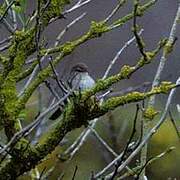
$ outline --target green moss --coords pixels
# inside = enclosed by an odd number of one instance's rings
[[[145,53],[147,58],[145,61],[144,57],[141,57],[139,61],[138,62],[138,66],[141,67],[142,67],[146,64],[152,63],[151,62],[153,59],[161,49],[163,47],[166,45],[167,39],[162,39],[164,40],[160,40],[156,49],[152,51],[146,52]]]
[[[46,49],[41,50],[40,55],[41,53],[41,56],[45,55],[48,51],[48,54],[51,54],[60,52],[60,53],[64,55],[62,56],[61,55],[57,57],[56,59],[60,59],[58,57],[63,57],[68,55],[72,53],[72,52],[76,47],[77,46],[86,40],[85,38],[84,40],[84,36],[80,38],[71,42],[67,42],[62,45],[60,45],[60,46],[49,49],[48,50]]]
[[[4,70],[3,75],[2,82],[0,85],[0,91],[1,95],[4,100],[2,104],[1,105],[2,111],[0,115],[3,120],[4,125],[5,127],[6,135],[10,138],[18,131],[22,128],[18,119],[18,114],[20,111],[17,104],[18,104],[17,91],[16,86],[16,82],[17,76],[21,73],[25,60],[29,53],[31,53],[31,49],[33,51],[34,47],[32,41],[33,43],[33,30],[30,30],[26,32],[20,31],[16,31],[14,35],[11,43],[12,43],[11,47],[9,49],[9,55],[8,59],[9,60],[4,63]]]
[[[169,92],[169,90],[175,87],[176,85],[171,82],[165,81],[161,82],[161,85],[159,86],[159,90],[163,93],[165,93],[165,94]]]
[[[62,11],[65,5],[70,4],[71,1],[69,0],[51,0],[51,2],[49,6],[48,7],[44,13],[43,11],[43,18],[42,18],[44,26],[47,26],[50,20],[53,18],[60,17],[58,18],[63,17],[62,15]],[[48,2],[44,1],[44,5]]]
[[[24,65],[25,59],[27,56],[34,52],[35,48],[34,38],[35,32],[35,30],[34,29],[30,29],[30,30],[25,32],[23,31],[15,31],[15,35],[14,35],[12,40],[11,43],[12,44],[8,51],[9,51],[9,60],[8,67],[10,63],[11,65],[12,63],[15,59],[16,57],[16,63],[14,63],[14,65],[19,66],[21,63],[21,66]]]
[[[41,51],[41,55],[44,55],[48,50],[49,55],[50,53],[61,52],[59,56],[58,55],[54,61],[53,62],[55,66],[64,56],[68,55],[79,45],[92,38],[99,36],[100,33],[102,33],[107,30],[105,25],[101,22],[102,23],[94,23],[93,28],[89,28],[91,29],[84,35],[78,39],[71,42],[68,42],[64,44],[54,48],[47,50],[43,50]],[[40,83],[44,81],[50,74],[52,71],[52,70],[51,66],[49,66],[42,71],[41,71],[36,79],[37,80],[34,80],[30,87],[25,92],[23,96],[19,101],[19,106],[24,107],[25,102],[26,103],[28,99]]]
[[[67,42],[62,46],[61,51],[62,51],[64,55],[69,55],[75,48],[75,44],[72,42]]]
[[[3,112],[3,114],[1,114],[1,118],[2,118],[4,122],[4,126],[8,128],[6,129],[5,127],[6,132],[6,136],[7,134],[8,138],[11,138],[14,134],[15,133],[21,129],[21,126],[17,118],[17,113],[16,115],[17,108],[16,110],[17,102],[17,95],[16,84],[14,76],[14,73],[10,73],[8,77],[5,81],[2,89],[1,92],[0,92],[3,97],[4,101],[1,107]]]
[[[6,9],[6,3],[4,3],[0,5],[0,15],[3,15]]]
[[[176,85],[170,82],[164,82],[158,87],[153,88],[150,92],[144,93],[137,92],[133,92],[123,96],[118,97],[114,97],[109,99],[105,102],[103,103],[102,108],[102,112],[107,112],[108,110],[112,110],[119,106],[124,105],[126,104],[140,101],[155,94],[159,94],[162,93],[166,94],[167,93],[173,88],[175,88]],[[148,116],[150,117],[154,116],[156,113],[152,109],[148,109],[148,111],[146,112],[147,118]]]
[[[137,10],[137,16],[142,16],[146,10],[156,3],[156,1],[150,1],[144,5],[140,5]],[[134,12],[130,13],[122,18],[114,22],[113,25],[117,25],[118,27],[124,25],[127,21],[131,20],[134,16]]]
[[[86,98],[87,98],[96,93],[100,91],[104,90],[108,88],[115,83],[123,79],[126,79],[130,77],[132,73],[133,73],[145,65],[150,63],[160,50],[165,44],[167,42],[163,40],[158,43],[158,47],[154,50],[150,52],[146,52],[147,60],[144,59],[144,57],[141,57],[137,64],[134,66],[124,65],[121,69],[120,73],[117,74],[106,79],[102,80],[98,80],[96,84],[92,89],[88,90],[83,93],[85,97]]]
[[[17,82],[18,82],[24,79],[29,75],[32,73],[38,62],[36,61],[34,62],[33,62],[31,66],[27,69],[23,71],[23,72],[18,75],[17,74],[16,81]]]
[[[116,83],[121,80],[124,79],[129,78],[130,75],[134,72],[135,68],[134,66],[131,67],[127,65],[124,65],[121,70],[120,73],[110,77],[103,80],[102,79],[98,80],[97,81],[96,85],[91,89],[84,92],[83,94],[85,99],[90,97],[92,95],[100,91],[104,90],[108,88],[115,83]]]
[[[107,25],[102,21],[103,22],[98,22],[92,21],[91,23],[90,32],[90,36],[91,38],[96,37],[100,37],[103,33],[108,31],[109,29]]]
[[[154,109],[155,108],[151,106],[149,107],[145,110],[143,114],[144,118],[151,120],[155,119],[154,118],[159,112]]]
[[[8,58],[4,57],[5,56],[0,55],[0,61],[2,64],[6,64],[8,62]]]
[[[132,72],[134,71],[135,67],[132,67],[128,65],[124,65],[121,70],[120,73],[121,78],[124,79],[129,78]]]
[[[142,14],[144,12],[152,6],[158,1],[156,0],[157,1],[152,0],[143,5],[139,6],[139,8],[138,8],[141,12]]]
[[[173,51],[174,43],[175,42],[168,41],[167,42],[163,50],[164,56],[166,56],[172,52]]]
[[[125,105],[125,104],[139,101],[144,99],[145,98],[145,94],[143,93],[137,92],[133,92],[131,93],[130,93],[124,96],[119,97],[115,97],[111,98],[105,102],[102,106],[103,111],[108,112],[106,111],[112,110],[121,105]]]
[[[124,25],[125,23],[133,18],[133,13],[131,13],[129,14],[114,22],[113,25],[117,25],[119,27]]]

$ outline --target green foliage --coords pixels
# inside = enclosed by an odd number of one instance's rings
[[[151,120],[153,120],[155,117],[159,112],[154,109],[156,108],[149,106],[151,107],[149,107],[144,111],[143,116],[148,119]]]
[[[27,6],[27,0],[16,0],[13,5],[12,7],[15,12],[18,13],[25,13]]]

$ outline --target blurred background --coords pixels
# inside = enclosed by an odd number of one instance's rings
[[[114,57],[118,51],[129,39],[133,37],[132,28],[132,21],[130,21],[123,26],[103,35],[102,37],[88,41],[76,49],[72,54],[67,57],[58,65],[57,70],[62,78],[66,78],[71,67],[78,62],[84,62],[89,66],[89,70],[92,76],[96,79],[100,79],[103,75],[110,62]],[[76,166],[78,167],[76,179],[81,180],[87,179],[92,171],[96,173],[113,160],[113,156],[106,151],[93,135],[90,135],[86,142],[79,151],[69,163],[64,163],[57,160],[57,155],[68,147],[76,138],[83,129],[83,127],[72,132],[67,135],[68,142],[63,147],[57,147],[55,151],[39,166],[41,170],[48,169],[56,162],[56,169],[48,179],[57,179],[64,169],[65,173],[64,179],[71,179]],[[155,156],[172,146],[177,147],[174,151],[168,154],[161,159],[154,162],[147,169],[147,174],[150,180],[180,179],[180,173],[179,169],[180,161],[180,142],[169,118],[167,120],[153,137],[150,142],[148,150],[148,158]],[[62,39],[62,43],[68,41],[78,38],[81,35],[88,31],[91,21],[100,21],[106,18],[114,7],[116,6],[118,1],[100,0],[93,0],[91,3],[67,15],[66,19],[62,19],[50,25],[44,33],[45,41],[48,42],[47,46],[52,46],[59,32],[76,17],[84,12],[88,12],[86,16],[69,30]],[[151,50],[155,48],[160,39],[168,37],[177,10],[178,0],[159,0],[156,4],[147,11],[144,16],[138,19],[138,25],[145,30],[142,35],[146,44],[146,50]],[[101,118],[96,127],[97,130],[110,146],[114,149],[116,153],[121,153],[131,133],[132,125],[136,108],[135,104],[121,107]],[[118,91],[132,86],[140,85],[145,82],[152,82],[160,60],[162,53],[160,53],[151,64],[146,66],[141,70],[137,72],[128,80],[123,81],[115,85],[114,89]],[[166,80],[175,82],[180,74],[179,51],[180,41],[178,40],[173,51],[169,57],[162,76],[162,80]],[[121,55],[109,74],[116,74],[124,64],[134,65],[140,56],[140,54],[134,42]],[[28,107],[28,112],[29,122],[33,119],[37,112],[37,105],[36,101],[38,93],[31,98]],[[111,20],[111,22],[123,16],[132,11],[133,7],[133,1],[128,1]],[[180,102],[179,90],[177,90],[176,96],[171,107],[172,113],[176,122],[180,127],[180,114],[177,113],[176,104]],[[162,111],[167,96],[161,95],[157,97],[157,109]],[[35,1],[29,1],[28,8],[28,13],[31,14]],[[48,102],[49,92],[44,87],[44,103]],[[7,35],[4,28],[0,28],[0,32],[2,40]],[[139,163],[135,160],[130,166],[133,167]],[[177,32],[178,39],[180,35],[180,25]],[[113,136],[110,125],[113,125]],[[23,85],[24,81],[18,88],[20,89]],[[160,118],[159,114],[154,122]],[[142,1],[142,3],[149,2],[146,0]],[[78,2],[73,0],[73,3]],[[137,119],[140,120],[141,116]]]

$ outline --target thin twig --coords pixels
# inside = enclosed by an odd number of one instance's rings
[[[68,9],[63,12],[62,11],[62,15],[66,15],[66,14],[70,13],[75,10],[91,2],[93,0],[87,0],[83,2],[80,2],[82,1],[77,2],[74,6],[69,9]]]
[[[39,43],[41,36],[41,20],[40,22],[41,15],[40,10],[41,12],[41,1],[39,0],[37,2],[37,13],[36,20],[35,31],[36,29],[35,36],[35,40],[37,55],[37,59],[39,66],[40,71],[42,70],[42,66],[40,58],[41,58],[40,53],[40,47]]]
[[[134,180],[139,180],[140,175],[143,170],[144,169],[153,162],[160,159],[167,154],[168,154],[177,148],[174,147],[171,147],[169,148],[160,154],[154,157],[148,159],[146,163],[145,163],[143,167],[139,168],[138,173]]]
[[[24,92],[28,87],[36,75],[39,68],[39,67],[37,64],[36,66],[33,70],[33,71],[30,76],[26,83],[25,84],[23,88],[18,95],[18,97],[22,96],[24,93]]]
[[[2,18],[2,22],[8,31],[12,34],[13,34],[15,30],[9,22],[4,18],[3,20]]]
[[[176,148],[173,147],[171,147],[169,148],[160,154],[148,160],[146,164],[146,167],[150,165],[154,162],[160,159],[171,152]],[[136,166],[138,167],[134,167],[132,170],[132,172],[127,172],[122,175],[116,179],[119,180],[125,179],[130,177],[135,176],[136,179],[137,177],[137,172],[141,171],[142,167],[143,166]],[[112,173],[111,173],[105,177],[106,180],[110,178],[112,175]]]
[[[137,103],[136,110],[136,111],[133,123],[133,127],[132,132],[129,138],[128,142],[127,142],[125,147],[121,158],[120,161],[117,162],[116,167],[112,176],[111,179],[112,180],[114,179],[118,171],[118,168],[124,160],[127,152],[128,150],[128,148],[132,140],[133,139],[136,132],[136,126],[139,110],[139,106]]]
[[[169,109],[169,113],[170,119],[172,123],[176,133],[180,141],[180,131],[177,126],[172,114],[170,110]]]
[[[3,43],[9,42],[12,38],[12,36],[8,36],[10,37],[4,39],[0,41],[0,45],[5,44]]]
[[[39,179],[40,180],[42,179],[44,172],[45,174],[46,167],[44,167],[40,174]]]
[[[75,10],[76,10],[81,7],[91,2],[93,0],[87,0],[83,2],[79,1],[72,7],[71,8],[66,10],[62,12],[61,16],[62,18],[63,17],[68,14],[74,11]],[[56,18],[51,19],[49,23],[51,23],[55,21],[60,18],[60,17],[56,17]]]
[[[52,62],[50,60],[50,64],[55,77],[55,79],[60,89],[62,90],[63,94],[67,94],[68,92],[67,88],[65,87],[63,83],[59,80],[59,77],[57,72]]]
[[[7,44],[2,47],[0,47],[0,52],[2,52],[6,50],[10,47],[11,44],[9,44],[11,43]]]
[[[122,158],[123,152],[120,154],[111,162],[99,172],[94,175],[94,177],[95,179],[101,177],[103,175],[111,168]],[[130,144],[128,148],[129,149],[133,149],[130,147],[134,146],[134,142],[133,144]]]
[[[108,75],[114,64],[115,64],[119,57],[122,53],[122,51],[123,53],[125,49],[131,45],[131,44],[135,39],[135,37],[134,37],[130,39],[123,45],[124,46],[120,48],[122,49],[120,49],[112,60],[112,62],[111,60],[104,74],[103,79],[105,79]],[[141,29],[138,34],[141,35],[144,30],[142,29]]]
[[[117,157],[119,155],[115,152],[114,151],[101,137],[96,131],[95,129],[90,126],[89,127],[95,136],[99,141],[105,148],[108,152],[110,152],[113,156]]]
[[[121,0],[113,10],[109,15],[104,21],[104,23],[107,23],[116,13],[126,2],[128,0]]]
[[[129,87],[116,92],[113,92],[108,95],[108,99],[110,97],[120,96],[134,91],[145,91],[143,90],[150,87],[152,83],[150,82],[145,82],[141,84],[133,87]]]
[[[59,43],[61,39],[64,35],[70,28],[71,27],[84,17],[87,13],[84,13],[82,14],[76,18],[64,28],[64,30],[60,32],[61,33],[57,36],[55,44],[56,47]]]
[[[85,13],[83,13],[83,14],[75,19],[65,28],[67,30],[62,31],[59,36],[58,36],[56,41],[54,45],[55,48],[57,46],[59,41],[64,34],[70,27],[76,23],[85,16]],[[21,91],[18,96],[19,96],[19,97],[23,95],[24,92],[30,84],[35,76],[36,76],[37,73],[39,68],[38,65],[34,68],[34,69],[30,77],[26,83],[24,87]],[[39,64],[41,64],[47,56],[49,52],[48,50],[43,57],[42,57],[40,61],[39,59]],[[48,86],[48,89],[50,89],[51,92],[57,99],[58,97],[57,93],[54,92],[54,90],[51,90],[54,88],[50,88]],[[28,63],[32,63],[38,59],[33,59],[27,62]],[[62,91],[65,91],[65,89],[63,88],[64,90]],[[63,87],[63,84],[62,85]]]
[[[164,52],[161,57],[159,65],[155,76],[153,81],[152,88],[158,86],[160,82],[161,75],[164,69],[167,58],[167,54]],[[174,41],[176,40],[176,33],[177,27],[179,23],[180,15],[180,3],[179,3],[177,12],[172,26],[168,40],[168,43],[172,45],[174,45]],[[151,96],[149,103],[150,106],[151,104],[151,106],[155,104],[155,96]]]
[[[79,166],[76,166],[73,174],[72,180],[75,180],[75,177],[77,173],[78,167]]]

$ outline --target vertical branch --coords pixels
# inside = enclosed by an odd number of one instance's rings
[[[172,50],[174,44],[176,40],[175,34],[176,36],[176,31],[179,19],[180,19],[180,3],[179,1],[177,12],[171,29],[167,44],[166,45],[164,48],[163,53],[160,60],[160,64],[159,65],[155,76],[153,81],[152,88],[158,86],[160,82],[161,75],[164,69],[166,61],[167,61],[167,56]],[[146,143],[141,152],[141,158],[140,156],[141,161],[141,165],[145,164],[147,160],[147,151],[148,143],[147,145]],[[150,127],[150,122],[145,119],[144,118],[143,129],[143,137],[145,137],[149,131]],[[155,96],[151,96],[148,103],[148,108],[150,107],[154,107],[155,103],[155,97],[157,96],[153,95]],[[140,177],[142,179],[144,179],[145,175],[145,170],[144,168]]]
[[[139,3],[139,2],[140,1],[136,0],[134,6],[134,10],[133,25],[133,29],[134,35],[136,39],[136,42],[138,46],[138,48],[143,57],[145,61],[148,61],[148,58],[145,51],[144,50],[144,43],[142,39],[138,33],[137,18],[137,14]]]
[[[132,138],[133,139],[136,132],[136,126],[139,110],[139,106],[137,103],[136,110],[136,111],[133,123],[133,127],[132,132],[127,143],[126,144],[126,145],[121,158],[120,161],[117,162],[116,167],[111,178],[111,180],[113,180],[117,174],[118,170],[119,167],[124,160],[127,152],[128,150],[128,148],[131,142],[132,142]]]

